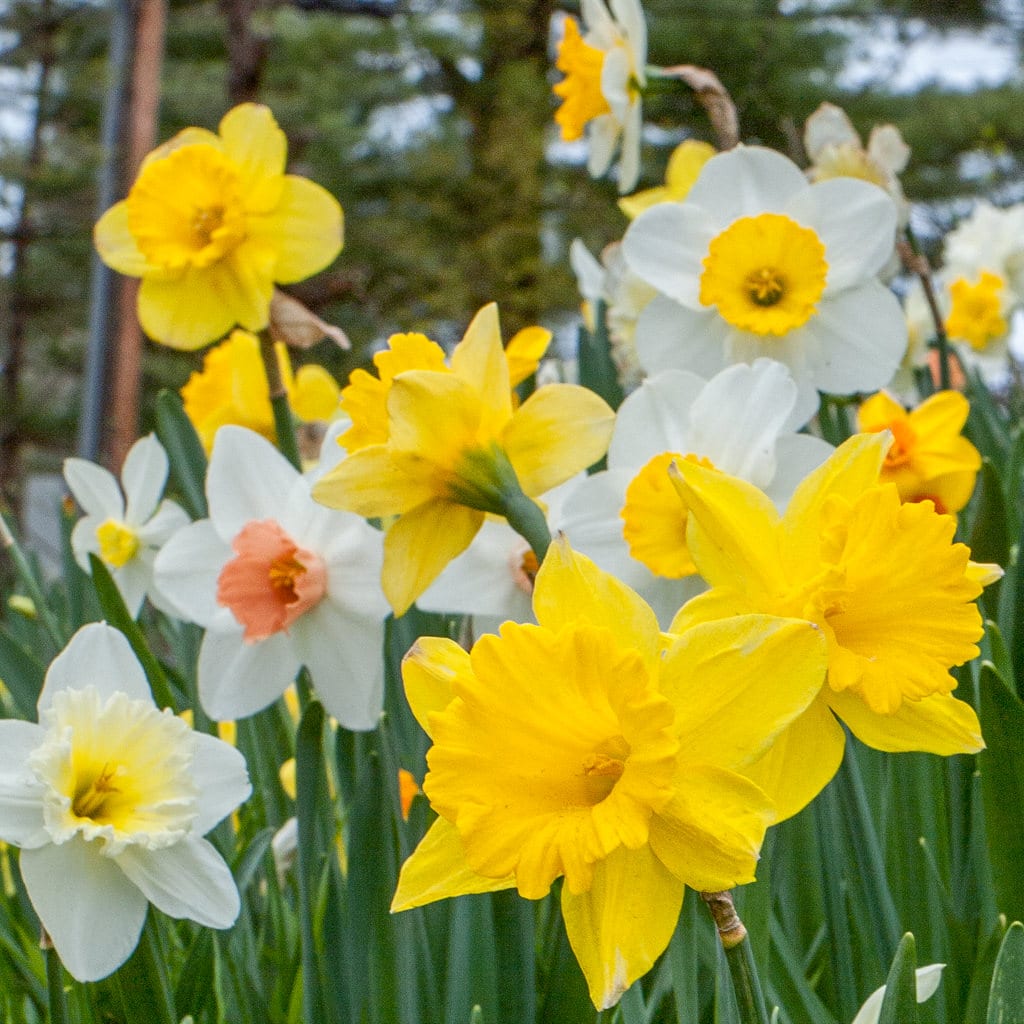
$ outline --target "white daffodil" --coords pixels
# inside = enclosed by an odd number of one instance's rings
[[[564,34],[558,48],[556,68],[566,76],[552,88],[562,102],[554,117],[565,141],[574,141],[586,133],[589,152],[588,171],[594,178],[607,172],[620,141],[621,151],[618,173],[618,186],[621,193],[633,191],[639,176],[642,120],[641,91],[646,81],[645,70],[647,46],[646,25],[639,0],[611,0],[611,14],[603,0],[582,0],[581,10],[585,32],[581,33],[575,18],[565,17]]]
[[[20,868],[31,903],[67,970],[81,982],[102,979],[126,961],[137,944],[149,902],[167,915],[222,929],[232,926],[239,912],[239,894],[229,868],[204,835],[248,797],[251,790],[243,756],[226,742],[192,731],[183,720],[155,706],[143,670],[123,635],[103,622],[82,627],[49,667],[38,702],[39,723],[0,720],[0,839],[21,848]]]
[[[152,434],[136,441],[127,455],[121,473],[121,487],[109,471],[87,460],[69,457],[64,463],[64,478],[72,494],[85,513],[72,532],[71,545],[77,561],[84,571],[89,572],[89,553],[96,554],[108,567],[130,613],[136,617],[147,594],[162,611],[167,608],[153,585],[153,562],[160,547],[177,531],[189,523],[189,516],[173,500],[160,500],[167,480],[169,465],[165,450]]]
[[[898,300],[876,277],[893,252],[897,216],[895,204],[880,187],[852,178],[837,178],[810,185],[795,163],[769,149],[741,146],[710,159],[684,202],[659,204],[641,213],[624,234],[623,247],[628,267],[661,292],[639,315],[636,339],[640,361],[649,374],[673,367],[709,377],[730,364],[768,356],[787,365],[799,389],[794,417],[805,422],[817,408],[818,390],[840,394],[877,390],[888,382],[904,353],[908,336]]]
[[[1011,296],[1010,306],[1024,302],[1024,202],[1004,208],[998,208],[984,200],[979,200],[968,217],[944,238],[943,271],[950,282],[960,279],[975,281],[985,272],[996,275],[1001,281],[1001,285]]]
[[[932,964],[917,969],[915,978],[917,1003],[923,1003],[933,995],[938,987],[945,964]],[[871,994],[863,1005],[851,1024],[878,1024],[879,1019],[887,987],[883,985]]]
[[[687,512],[669,479],[668,466],[676,459],[694,460],[745,479],[764,490],[783,509],[799,481],[829,456],[833,448],[814,436],[791,433],[787,427],[798,393],[784,365],[761,358],[751,366],[741,364],[727,368],[708,382],[687,371],[669,370],[647,379],[620,407],[608,455],[608,469],[584,479],[567,500],[561,525],[573,546],[643,595],[666,624],[686,600],[703,590],[686,545]]]
[[[311,500],[309,483],[267,440],[244,428],[225,426],[217,434],[205,484],[210,516],[180,532],[161,552],[155,567],[157,584],[180,616],[206,628],[198,663],[198,689],[203,708],[216,720],[250,716],[279,698],[303,664],[309,671],[326,709],[345,727],[358,730],[374,729],[380,714],[383,695],[383,623],[388,607],[381,591],[382,535],[356,515],[327,508]]]

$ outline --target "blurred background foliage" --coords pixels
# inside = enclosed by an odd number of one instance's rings
[[[416,329],[451,344],[479,305],[497,299],[507,335],[530,322],[565,329],[576,315],[578,297],[566,256],[570,240],[580,235],[594,251],[621,235],[626,222],[614,203],[614,184],[587,178],[581,145],[561,144],[551,118],[556,0],[170,0],[158,138],[194,123],[213,128],[232,103],[253,98],[270,105],[288,135],[290,167],[331,189],[346,211],[346,247],[336,264],[293,292],[352,337],[349,354],[324,343],[308,355],[343,377],[393,331]],[[1024,10],[1015,2],[728,0],[647,0],[652,64],[695,63],[715,70],[738,103],[744,140],[764,142],[799,159],[803,120],[825,99],[844,105],[860,130],[880,121],[896,122],[914,150],[904,187],[918,205],[915,223],[923,237],[937,239],[975,193],[1008,201],[1019,198],[1023,87],[1019,76],[970,94],[920,78],[907,88],[904,59],[920,41],[967,33],[1011,48],[1024,37]],[[24,472],[54,467],[74,446],[88,317],[91,225],[96,215],[100,122],[107,80],[112,0],[8,0],[0,5],[0,479],[5,499],[15,501]],[[659,182],[669,149],[685,136],[713,139],[704,113],[689,95],[669,90],[648,101],[643,185]],[[201,352],[188,356],[148,346],[144,362],[143,431],[151,424],[152,398],[160,386],[178,387],[201,362]],[[857,77],[848,71],[880,37],[891,43],[892,61]]]

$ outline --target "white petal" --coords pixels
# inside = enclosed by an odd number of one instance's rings
[[[622,242],[622,252],[627,265],[634,274],[674,300],[696,310],[706,310],[699,301],[700,279],[703,269],[702,262],[716,233],[715,225],[704,209],[688,203],[667,202],[657,204],[643,211],[628,227]]]
[[[210,519],[204,519],[183,528],[164,545],[154,561],[155,585],[163,597],[175,610],[177,615],[185,620],[208,628],[220,608],[216,600],[217,580],[220,572],[232,554],[231,549],[220,537]]]
[[[174,501],[168,499],[161,502],[156,512],[138,531],[138,535],[141,542],[151,547],[161,547],[179,530],[188,525],[191,521],[187,513]]]
[[[806,434],[786,434],[778,439],[775,447],[776,471],[770,483],[763,489],[781,511],[785,510],[798,484],[830,456],[835,449],[822,439]]]
[[[709,379],[726,366],[725,345],[732,328],[713,309],[698,312],[662,296],[656,296],[641,312],[637,321],[635,339],[639,360],[649,375],[670,369],[687,370]]]
[[[933,995],[941,979],[941,973],[946,964],[933,964],[917,969],[915,973],[917,1003],[922,1003]],[[865,1002],[853,1020],[852,1024],[877,1024],[880,1014],[887,986],[884,985],[874,991]]]
[[[384,674],[383,650],[384,628],[382,619],[356,615],[343,609],[327,598],[299,619],[292,627],[295,650],[299,659],[305,664],[325,708],[346,728],[357,731],[373,729],[378,723],[382,709]]]
[[[614,38],[616,31],[614,23],[603,0],[581,0],[581,12],[584,24],[587,29],[603,40]]]
[[[121,632],[102,621],[82,626],[72,637],[65,648],[49,666],[37,706],[40,714],[51,705],[54,693],[69,689],[84,689],[89,686],[95,686],[102,701],[118,692],[127,694],[131,699],[154,702],[145,674],[128,641]]]
[[[888,383],[899,364],[907,344],[907,329],[898,300],[885,286],[873,280],[831,296],[823,297],[817,314],[803,330],[814,335],[820,347],[820,361],[810,364],[818,390],[838,394],[877,390]]]
[[[124,503],[120,489],[114,476],[107,470],[87,460],[76,458],[69,458],[64,461],[63,471],[64,477],[73,496],[86,514],[99,517],[101,521],[112,518],[120,521],[124,519]]]
[[[335,535],[320,551],[327,570],[327,593],[330,600],[356,616],[384,618],[388,614],[389,606],[381,587],[383,560],[383,532],[373,528],[364,520],[349,513],[335,513]]]
[[[569,250],[569,262],[577,280],[577,285],[582,297],[591,302],[597,302],[604,298],[605,271],[601,264],[589,251],[581,239],[577,238],[571,242]]]
[[[635,189],[640,173],[640,152],[642,128],[642,105],[638,96],[628,107],[623,122],[622,144],[618,174],[618,190],[620,194],[628,194]]]
[[[127,609],[132,618],[137,618],[151,581],[151,567],[147,565],[145,554],[141,552],[120,567],[113,569],[112,576]],[[153,556],[151,551],[149,557],[150,563]]]
[[[608,454],[608,466],[613,469],[625,469],[635,474],[653,456],[668,451],[685,453],[693,450],[690,435],[690,408],[707,383],[704,379],[688,371],[666,370],[645,379],[638,388],[627,397],[619,409]]]
[[[152,434],[139,439],[128,452],[121,473],[122,484],[127,503],[125,518],[128,523],[137,526],[147,521],[153,514],[166,483],[169,467],[167,455],[157,438]]]
[[[740,145],[709,160],[687,197],[686,202],[705,209],[711,216],[718,232],[740,217],[756,215],[765,212],[780,212],[793,196],[810,187],[802,171],[788,158],[768,148]]]
[[[601,67],[601,91],[613,115],[620,125],[625,122],[630,102],[629,88],[630,72],[630,59],[628,51],[622,46],[616,46],[607,53]]]
[[[255,433],[240,427],[228,425],[217,431],[207,476],[206,487],[210,516],[221,538],[228,542],[251,520],[278,519],[298,473],[271,443]]]
[[[904,140],[898,128],[890,124],[873,126],[867,146],[869,155],[892,174],[898,174],[904,170],[909,160],[911,150]]]
[[[155,907],[172,917],[190,919],[203,926],[221,929],[230,927],[236,921],[240,907],[240,898],[233,876],[223,859],[210,843],[198,837],[191,837],[169,847],[153,850],[130,845],[117,859],[117,865]]]
[[[589,149],[588,160],[588,172],[591,177],[597,178],[604,174],[610,166],[621,129],[620,121],[612,114],[602,114],[592,120],[587,127],[587,140]]]
[[[847,114],[838,106],[825,102],[820,105],[806,121],[804,133],[804,147],[811,162],[816,162],[820,153],[826,146],[852,143],[860,148],[860,139]]]
[[[300,666],[290,637],[282,632],[255,643],[245,643],[240,626],[237,631],[225,632],[208,630],[202,642],[198,663],[198,686],[201,705],[210,717],[218,721],[243,718],[263,709],[276,700],[293,681]]]
[[[894,251],[898,212],[895,204],[886,192],[871,183],[850,178],[834,178],[815,184],[792,198],[783,211],[800,223],[814,230],[825,245],[828,268],[826,286],[829,292],[855,286],[878,273]]]
[[[89,573],[91,569],[88,555],[91,553],[99,555],[100,547],[96,534],[97,529],[106,519],[92,515],[87,515],[78,521],[73,528],[70,541],[77,562],[84,572]]]
[[[639,0],[611,0],[611,11],[616,21],[620,24],[629,44],[635,66],[635,72],[641,85],[644,85],[644,68],[647,52],[647,33],[646,22]]]
[[[107,976],[126,961],[137,945],[146,914],[147,899],[111,859],[99,854],[100,843],[88,843],[77,836],[62,845],[47,845],[35,850],[23,850],[20,859],[21,872],[32,904],[68,972],[79,981],[95,981]]]
[[[196,732],[194,736],[196,743],[192,764],[192,774],[199,791],[198,812],[192,829],[196,835],[203,835],[215,826],[250,796],[252,790],[244,757],[237,749],[213,736]]]
[[[3,761],[0,765],[0,840],[23,848],[33,848],[46,844],[50,838],[44,824],[42,798],[44,791],[26,766],[29,755],[40,745],[46,734],[44,729],[33,723],[14,720],[2,720],[0,724],[0,747],[3,751]]]

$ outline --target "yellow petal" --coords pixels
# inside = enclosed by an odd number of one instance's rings
[[[407,910],[442,899],[468,894],[492,892],[510,888],[516,883],[513,877],[494,879],[479,875],[472,871],[466,862],[460,837],[454,826],[444,818],[438,818],[401,869],[395,894],[390,908],[392,912]]]
[[[245,103],[235,107],[224,115],[218,127],[223,151],[235,164],[240,180],[241,191],[247,211],[254,213],[265,213],[273,210],[280,200],[283,186],[287,151],[287,143],[285,135],[268,107],[252,103]]]
[[[275,252],[274,281],[285,284],[298,282],[324,269],[336,258],[343,245],[343,215],[341,207],[331,194],[320,186],[301,177],[288,175],[283,178],[281,194],[277,204],[268,212],[250,216],[247,221],[249,237]]]
[[[481,423],[484,412],[477,394],[465,381],[450,373],[413,370],[401,374],[394,380],[387,398],[389,442],[398,450],[417,454],[453,472],[463,451],[481,446]]]
[[[330,507],[351,511],[369,518],[399,515],[419,506],[436,496],[438,490],[436,466],[416,456],[394,451],[385,445],[374,445],[356,452],[345,459],[315,483],[312,492],[315,500]]]
[[[697,891],[718,891],[754,881],[757,860],[767,827],[774,822],[774,812],[767,797],[753,782],[736,773],[711,766],[687,764],[682,768],[676,795],[664,809],[651,819],[650,844],[655,854],[675,877]]]
[[[968,579],[984,587],[990,585],[1003,577],[1004,571],[1000,566],[994,563],[977,563],[969,560],[966,571],[966,575]]]
[[[432,712],[444,710],[453,699],[455,682],[459,677],[471,675],[470,654],[451,639],[438,637],[420,637],[402,659],[402,676],[407,699],[414,716],[427,735],[432,736],[429,718]]]
[[[521,330],[511,338],[505,349],[505,355],[509,366],[510,384],[513,388],[536,372],[538,366],[552,339],[552,332],[538,326],[532,326]]]
[[[881,391],[867,398],[859,407],[857,411],[857,423],[859,432],[874,432],[886,429],[893,421],[906,419],[908,414],[903,405],[887,392]]]
[[[669,634],[680,635],[695,626],[735,616],[748,614],[757,610],[747,593],[727,586],[718,586],[691,599],[677,612],[668,630]]]
[[[970,411],[969,401],[962,393],[950,390],[934,393],[909,414],[909,419],[915,431],[920,435],[928,436],[943,435],[958,435],[965,425]]]
[[[292,409],[299,418],[305,421],[330,420],[337,414],[339,408],[340,390],[334,378],[324,367],[314,364],[308,364],[299,368],[289,395],[289,401]]]
[[[638,649],[649,664],[658,657],[660,644],[658,623],[654,612],[634,591],[610,574],[600,569],[588,558],[572,550],[564,536],[559,536],[551,545],[536,578],[533,602],[535,614],[539,624],[556,632],[571,623],[583,622],[609,630],[624,647]]]
[[[476,392],[481,403],[486,410],[486,421],[490,430],[497,432],[508,420],[512,410],[509,369],[502,345],[497,304],[491,303],[479,310],[470,324],[463,338],[453,351],[450,364],[452,370]]]
[[[139,175],[152,163],[164,158],[176,150],[188,145],[210,145],[219,151],[223,150],[222,141],[218,135],[206,129],[195,127],[187,127],[173,137],[150,152],[143,160],[139,169]]]
[[[764,493],[747,482],[688,460],[678,460],[669,471],[690,511],[688,539],[691,555],[701,574],[713,586],[720,584],[749,593],[752,601],[780,591],[785,587],[776,529],[778,515],[774,506]]]
[[[523,491],[532,496],[543,494],[599,460],[606,453],[614,424],[615,414],[603,400],[588,389],[574,385],[550,384],[535,391],[513,415],[503,434],[502,444],[515,470]]]
[[[599,1010],[615,1005],[630,985],[648,971],[667,946],[676,926],[683,899],[684,886],[669,872],[647,846],[633,851],[621,847],[595,865],[593,885],[588,892],[575,896],[564,886],[562,894],[562,910],[569,941],[586,978],[592,1001]]]
[[[396,616],[402,615],[436,578],[449,562],[468,547],[484,521],[484,513],[440,499],[433,499],[405,513],[387,532],[384,542],[383,590]]]
[[[892,752],[923,751],[945,756],[962,753],[976,753],[985,747],[977,716],[970,706],[948,694],[936,694],[919,701],[904,701],[895,714],[883,715],[872,712],[864,701],[851,692],[837,693],[828,690],[825,695],[831,707],[861,741],[876,749]]]
[[[768,751],[758,760],[741,771],[764,791],[772,801],[779,821],[789,818],[805,807],[834,776],[842,759],[846,735],[821,695],[792,724],[776,737]]]
[[[762,615],[745,615],[696,627],[681,636],[665,655],[661,676],[661,690],[676,707],[681,753],[683,759],[730,768],[746,765],[764,753],[774,737],[806,709],[824,685],[828,658],[827,645],[822,631],[806,621]]]
[[[101,258],[106,265],[126,276],[138,277],[157,272],[157,268],[151,265],[139,249],[128,227],[127,204],[124,200],[113,206],[102,215],[95,225],[93,232],[94,243]]]

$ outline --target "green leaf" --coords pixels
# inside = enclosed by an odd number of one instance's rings
[[[167,453],[170,463],[170,475],[179,493],[180,502],[194,519],[202,519],[208,515],[204,488],[207,462],[202,444],[191,422],[185,414],[182,401],[176,393],[162,389],[156,400],[156,434]]]
[[[612,358],[606,318],[606,305],[599,301],[594,309],[595,329],[593,333],[581,326],[578,337],[578,364],[580,384],[590,389],[602,398],[614,409],[618,409],[624,398],[616,367]]]
[[[1006,504],[1002,483],[998,472],[990,459],[983,459],[969,544],[972,559],[979,562],[995,563],[1002,567],[1008,566],[1010,554],[1010,545]],[[1001,581],[997,581],[985,588],[983,600],[987,608],[995,611],[998,607]]]
[[[42,687],[46,669],[45,665],[4,627],[0,625],[0,677],[20,710],[26,717],[34,719],[37,699]]]
[[[916,986],[916,952],[913,934],[907,933],[903,937],[899,945],[886,982],[886,989],[877,1024],[916,1024],[919,1020]]]
[[[986,1024],[1024,1024],[1024,925],[1019,921],[1013,921],[1004,938],[995,965],[986,1020]]]
[[[179,1018],[177,1014],[167,975],[167,959],[160,942],[155,912],[151,907],[136,951],[115,976],[120,994],[125,1024],[178,1024]]]
[[[1024,920],[1024,705],[1010,690],[990,662],[982,665],[980,677],[980,716],[982,732],[987,745],[979,756],[986,833],[997,906],[1011,920]]]

